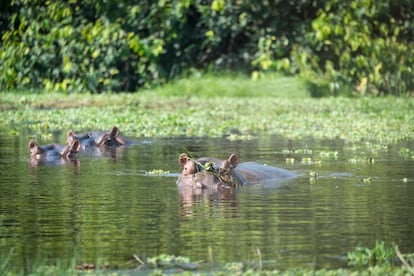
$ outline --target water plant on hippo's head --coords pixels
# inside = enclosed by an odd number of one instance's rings
[[[236,154],[231,154],[227,160],[222,160],[215,158],[204,157],[196,160],[189,157],[186,153],[181,153],[178,160],[182,168],[182,173],[176,183],[180,185],[191,185],[198,188],[205,188],[212,185],[228,186],[232,187],[243,184],[235,176],[234,168],[238,165],[239,161]]]
[[[28,147],[30,152],[30,156],[37,159],[46,158],[73,158],[78,151],[79,153],[80,147],[80,143],[77,139],[73,139],[68,145],[50,144],[44,146],[40,146],[33,140],[29,140]]]

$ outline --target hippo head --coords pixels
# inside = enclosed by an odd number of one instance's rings
[[[126,141],[122,138],[120,136],[120,131],[115,125],[110,131],[103,133],[100,137],[96,139],[96,142],[97,146],[105,145],[108,146],[118,146],[125,145],[126,143]]]
[[[179,163],[183,170],[177,182],[178,185],[190,185],[197,188],[205,188],[213,186],[222,187],[228,186],[232,187],[243,184],[239,180],[234,170],[234,169],[238,164],[238,158],[236,154],[231,154],[227,160],[222,160],[214,158],[202,158],[195,160],[189,157],[186,153],[182,153],[179,157]]]
[[[80,147],[80,143],[78,140],[74,139],[75,140],[71,141],[69,145],[65,146],[57,145],[53,144],[45,146],[39,146],[34,140],[30,140],[28,144],[28,147],[30,152],[30,156],[34,158],[38,158],[39,159],[48,156],[53,156],[67,158],[73,158],[78,151],[79,153]]]
[[[40,157],[46,154],[46,150],[38,145],[34,140],[30,140],[28,144],[28,147],[30,152],[30,156],[33,157]]]
[[[73,130],[69,130],[67,134],[67,144],[69,144],[76,139],[80,141],[83,147],[104,146],[121,146],[126,144],[126,142],[120,135],[120,130],[114,126],[110,131],[104,132],[90,132],[82,134],[76,134]]]

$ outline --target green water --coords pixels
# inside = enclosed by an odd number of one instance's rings
[[[344,144],[340,141],[321,141],[310,139],[291,141],[264,135],[250,141],[231,141],[224,139],[178,138],[152,141],[98,157],[79,155],[79,163],[30,165],[26,137],[9,137],[1,134],[0,143],[0,256],[10,256],[14,266],[21,266],[40,258],[71,259],[75,253],[82,262],[94,262],[100,258],[113,267],[134,267],[133,254],[146,258],[164,253],[191,257],[192,261],[212,261],[217,264],[228,262],[255,262],[260,256],[266,268],[309,267],[338,268],[346,265],[346,253],[360,244],[373,247],[376,240],[396,242],[403,252],[414,252],[414,142],[408,142],[397,145]],[[225,158],[231,153],[238,153],[241,161],[254,161],[295,171],[300,177],[284,183],[274,182],[240,188],[232,194],[180,194],[175,184],[180,168],[177,161],[179,153],[190,151],[195,157],[210,156]],[[155,168],[170,172],[163,175],[147,175]],[[311,170],[318,174],[317,178],[308,176]],[[64,143],[63,135],[57,135],[56,140]],[[402,153],[401,148],[408,149],[408,154]],[[45,145],[49,141],[39,141]]]

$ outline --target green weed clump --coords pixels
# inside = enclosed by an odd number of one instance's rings
[[[403,255],[398,251],[386,246],[381,242],[377,242],[374,249],[370,249],[363,247],[358,247],[352,252],[348,252],[348,259],[351,266],[347,268],[329,269],[291,268],[284,270],[268,270],[264,269],[260,266],[238,262],[215,265],[207,269],[197,263],[191,262],[190,258],[163,254],[154,257],[148,258],[144,261],[139,257],[134,255],[137,262],[135,268],[123,269],[112,269],[106,266],[84,265],[76,265],[75,261],[65,265],[58,261],[54,264],[39,263],[27,269],[26,271],[17,269],[13,270],[0,270],[1,274],[9,276],[16,275],[85,275],[111,275],[115,276],[126,275],[196,275],[282,275],[318,275],[322,276],[362,275],[412,275],[414,271],[412,265],[413,260],[412,255]],[[395,263],[395,258],[398,255],[403,265]],[[0,267],[1,268],[7,267],[7,260],[3,260]]]
[[[387,245],[381,241],[377,241],[374,248],[372,249],[362,246],[357,246],[354,251],[348,252],[348,261],[349,265],[354,266],[373,266],[383,264],[391,264],[396,256],[396,254],[393,248]]]

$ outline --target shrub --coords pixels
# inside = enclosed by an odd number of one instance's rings
[[[147,84],[149,76],[152,82],[156,82],[159,77],[156,58],[163,52],[163,42],[156,38],[150,37],[143,39],[133,32],[127,32],[119,20],[111,21],[110,14],[98,16],[94,13],[104,9],[98,2],[84,1],[75,4],[58,1],[35,1],[24,0],[12,2],[17,12],[12,15],[10,23],[14,28],[3,33],[3,44],[0,50],[0,58],[3,62],[0,71],[0,86],[4,89],[18,89],[40,87],[50,90],[57,90],[65,92],[99,92],[104,91],[135,90],[137,86]],[[141,8],[131,7],[125,17],[131,17]]]
[[[308,80],[308,87],[314,96],[346,94],[371,95],[404,95],[413,93],[414,83],[413,77],[414,51],[413,43],[414,25],[412,18],[414,4],[411,0],[390,1],[355,0],[349,1],[319,0],[283,1],[168,0],[148,1],[139,0],[117,1],[87,0],[83,1],[10,0],[1,2],[0,27],[1,40],[0,49],[0,89],[26,89],[35,88],[73,92],[135,91],[140,88],[163,83],[191,70],[234,70],[250,73],[253,78],[260,78],[266,71],[287,74],[300,74]]]
[[[362,95],[384,95],[389,94],[400,95],[413,93],[414,88],[413,75],[414,50],[413,45],[414,23],[412,16],[414,5],[410,0],[394,1],[389,0],[377,2],[368,0],[352,1],[338,1],[329,0],[319,11],[317,16],[313,21],[304,43],[298,45],[292,55],[301,71],[308,80],[311,87],[323,87],[326,91],[321,93],[335,95],[345,91],[350,91]]]

